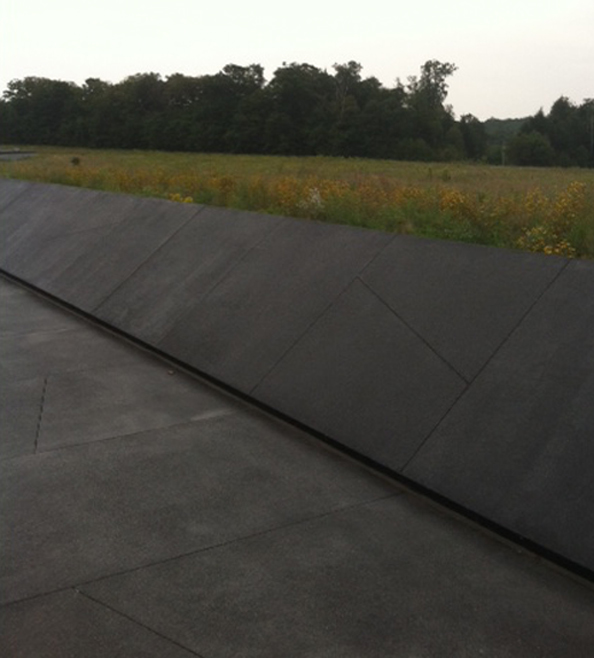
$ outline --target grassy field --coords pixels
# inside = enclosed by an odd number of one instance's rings
[[[475,164],[443,163],[419,163],[341,158],[208,155],[204,154],[93,150],[28,146],[38,154],[34,159],[0,163],[0,176],[20,178],[165,198],[175,201],[202,203],[366,227],[430,237],[493,245],[574,257],[594,258],[594,170],[572,169],[495,167]]]

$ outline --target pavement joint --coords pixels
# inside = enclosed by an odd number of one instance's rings
[[[536,297],[533,302],[521,316],[513,327],[509,331],[493,351],[491,355],[487,358],[481,367],[471,379],[469,385],[474,384],[481,374],[491,363],[497,355],[530,314],[535,307],[549,290],[550,290],[566,270],[571,261],[567,259],[560,270]]]
[[[202,296],[204,300],[210,296],[225,280],[232,273],[255,251],[260,248],[261,244],[268,239],[282,228],[284,222],[280,222],[267,233],[266,233],[240,256],[220,277],[213,281],[212,285],[205,290]],[[157,350],[167,340],[168,336],[175,331],[175,326],[162,336],[157,345]],[[188,311],[186,310],[178,317],[183,318]]]
[[[397,490],[395,493],[376,497],[348,505],[337,507],[319,514],[313,514],[307,517],[288,523],[279,524],[268,528],[203,547],[158,560],[137,565],[131,568],[114,571],[100,577],[53,589],[40,591],[32,595],[25,596],[0,604],[0,610],[21,603],[72,590],[87,595],[84,591],[85,586],[159,566],[213,551],[257,538],[294,528],[347,512],[385,500],[400,497],[406,492]]]
[[[182,644],[170,637],[143,623],[142,622],[110,605],[103,602],[95,598],[89,594],[75,587],[74,586],[73,590],[79,595],[84,597],[93,603],[102,607],[142,628],[150,633],[155,635],[186,651],[190,654],[199,658],[207,658],[204,654],[198,653],[189,647]]]
[[[201,414],[199,417],[188,419],[168,425],[161,425],[157,427],[141,429],[133,432],[98,438],[91,441],[82,441],[78,443],[65,443],[36,451],[37,454],[42,454],[68,450],[74,448],[82,448],[94,445],[121,440],[129,440],[152,431],[164,431],[186,426],[197,425],[201,423],[234,416],[239,414],[240,410],[234,410],[228,412],[224,411]]]
[[[428,342],[425,337],[421,334],[389,305],[382,297],[359,276],[357,276],[355,280],[362,284],[386,309],[412,332],[420,341],[446,365],[465,383],[467,388],[470,383],[466,377]]]
[[[146,264],[154,255],[153,253],[149,253],[143,261],[138,263],[137,267],[130,273],[128,277],[123,279],[117,287],[109,292],[109,294],[95,305],[91,312],[96,311],[109,297],[113,295],[125,284],[128,279],[133,277],[137,272],[143,268]],[[203,211],[205,207],[202,207],[197,209],[195,213],[189,217],[186,221],[181,224],[178,229],[174,232],[160,244],[156,251],[158,251],[167,245],[171,240]]]
[[[335,304],[338,299],[343,295],[351,284],[350,281],[336,296],[336,298],[329,302],[323,310],[309,324],[284,351],[275,362],[249,390],[248,395],[252,395],[255,391],[267,378],[283,361],[285,358],[299,343],[315,326]]]
[[[41,397],[39,413],[37,423],[35,439],[34,444],[34,454],[38,453],[38,448],[41,426],[44,409],[45,399],[48,382],[48,377],[44,377],[44,383],[42,392]]]
[[[486,369],[509,339],[520,326],[525,319],[540,300],[559,278],[569,265],[569,259],[560,270],[544,289],[536,298],[526,311],[493,352],[478,371],[474,377],[469,381],[452,366],[448,364],[466,383],[466,387],[456,398],[447,410],[427,435],[423,441],[419,444],[412,455],[402,467],[401,472],[404,474],[411,463],[419,453],[440,425],[459,401],[467,392],[482,372]],[[424,340],[420,334],[419,339]],[[378,299],[384,303],[378,295]],[[411,326],[410,328],[413,332],[415,331]],[[376,294],[371,288],[370,291]],[[444,363],[448,363],[444,358]],[[441,358],[439,354],[435,352]]]
[[[469,385],[466,385],[464,389],[460,392],[443,414],[436,422],[431,430],[427,434],[422,441],[421,440],[415,449],[412,454],[403,465],[400,470],[400,473],[405,474],[408,467],[429,440],[433,434],[456,405],[469,390]]]
[[[278,524],[271,527],[213,544],[165,558],[126,569],[116,571],[100,577],[78,583],[76,585],[50,592],[43,592],[42,596],[73,588],[83,591],[83,587],[102,581],[170,563],[227,547],[257,538],[294,528],[363,507],[382,501],[402,496],[404,492],[399,491],[394,493],[375,497],[355,503],[338,507],[291,522]],[[38,598],[38,594],[33,597],[25,597],[20,600],[26,600],[30,598]],[[17,602],[11,601],[10,604]]]

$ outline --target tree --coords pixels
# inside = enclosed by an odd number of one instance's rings
[[[232,153],[249,153],[253,154],[264,153],[266,149],[266,143],[265,136],[267,121],[272,112],[272,100],[265,90],[258,90],[242,99],[237,108],[226,134],[226,141]]]
[[[408,95],[407,104],[413,116],[413,137],[423,139],[432,149],[437,149],[443,145],[445,135],[455,122],[450,108],[444,106],[448,87],[447,80],[457,69],[456,65],[449,63],[442,63],[436,60],[429,60],[421,68],[421,77],[413,76],[409,77],[407,88]]]
[[[367,157],[394,158],[402,157],[402,140],[410,136],[412,124],[410,115],[405,105],[406,93],[400,85],[393,89],[381,89],[365,106],[361,113],[360,126],[362,151],[358,154]]]
[[[245,67],[229,63],[218,74],[201,76],[193,79],[191,84],[182,85],[182,80],[175,80],[176,86],[185,90],[186,94],[182,101],[178,98],[177,106],[186,106],[186,110],[182,113],[189,130],[187,138],[193,150],[226,152],[233,151],[238,140],[236,129],[233,125],[241,104],[252,95],[261,91],[264,84],[263,68],[255,64]]]
[[[334,81],[336,92],[336,100],[338,111],[338,120],[342,119],[344,114],[348,99],[356,99],[356,91],[357,87],[361,81],[361,77],[362,65],[354,61],[350,61],[346,64],[334,64],[333,68],[335,72]],[[354,105],[358,107],[356,100]]]
[[[533,116],[528,119],[522,128],[522,133],[526,135],[535,132],[545,137],[553,151],[552,163],[561,166],[594,166],[594,122],[592,108],[591,101],[585,100],[582,106],[578,106],[570,101],[567,97],[562,96],[553,103],[549,113],[546,116],[542,109]]]
[[[315,154],[428,160],[469,158],[498,163],[508,154],[512,163],[537,165],[594,166],[594,100],[586,98],[580,106],[561,95],[547,115],[541,108],[532,118],[480,121],[470,113],[457,120],[446,103],[449,77],[458,69],[454,64],[428,59],[418,75],[387,89],[375,77],[363,78],[361,64],[352,60],[334,64],[332,73],[306,63],[282,64],[267,84],[262,66],[229,64],[213,75],[188,76],[177,73],[164,79],[157,73],[137,73],[116,84],[89,77],[80,87],[70,82],[33,77],[10,81],[0,101],[0,139],[6,143],[55,144],[101,147],[305,155]]]
[[[578,110],[581,125],[584,126],[584,133],[585,139],[581,146],[583,147],[583,152],[589,154],[585,161],[590,167],[594,167],[594,99],[586,98]]]
[[[548,138],[544,135],[535,131],[527,133],[523,132],[514,138],[509,144],[508,152],[511,162],[516,165],[533,166],[549,166],[553,164],[555,157],[555,153]]]
[[[305,155],[322,153],[328,149],[327,137],[332,119],[330,100],[335,90],[333,79],[328,73],[308,64],[285,64],[274,72],[274,77],[265,89],[270,102],[271,113],[266,122],[266,138],[265,147],[267,152],[283,154]]]
[[[222,69],[222,74],[232,82],[237,95],[244,97],[249,95],[263,88],[265,82],[264,77],[264,71],[262,66],[257,64],[252,64],[246,67],[240,66],[233,64],[228,64]]]
[[[459,122],[459,126],[462,136],[464,149],[466,156],[474,160],[478,160],[485,154],[487,142],[487,138],[484,125],[476,117],[471,114],[467,114],[462,116]]]
[[[449,63],[443,63],[436,60],[430,60],[422,64],[420,77],[413,76],[409,77],[408,82],[409,93],[416,99],[421,99],[429,107],[434,109],[443,108],[443,104],[447,96],[448,85],[446,81],[458,68],[455,64]]]
[[[38,77],[27,77],[22,80],[12,80],[3,95],[4,100],[12,109],[11,117],[13,121],[11,129],[12,137],[11,141],[41,144],[53,144],[68,145],[76,142],[77,121],[80,113],[80,90],[74,83]]]

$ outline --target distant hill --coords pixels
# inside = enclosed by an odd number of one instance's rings
[[[517,135],[521,127],[528,120],[528,116],[524,118],[508,119],[501,119],[491,118],[482,123],[483,124],[489,144],[496,145],[500,145],[505,143]]]
[[[486,139],[485,142],[485,158],[488,163],[493,164],[506,164],[508,160],[506,153],[507,151],[507,145],[519,132],[522,126],[528,121],[529,117],[524,118],[508,119],[501,119],[491,118],[482,123]]]

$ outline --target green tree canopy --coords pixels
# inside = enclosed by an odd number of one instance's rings
[[[363,66],[354,60],[334,64],[330,72],[307,63],[283,63],[266,82],[262,66],[229,64],[213,75],[189,76],[176,73],[163,78],[157,73],[136,73],[115,84],[89,77],[80,87],[70,82],[33,77],[10,81],[0,101],[0,140],[6,143],[55,144],[101,147],[304,155],[319,154],[427,160],[467,159],[501,161],[505,143],[512,163],[594,166],[594,103],[591,99],[578,106],[562,95],[546,115],[542,110],[527,119],[502,121],[493,119],[483,123],[468,113],[457,120],[447,102],[448,82],[457,69],[455,64],[431,59],[421,66],[420,73],[387,89],[374,77],[363,77]]]

